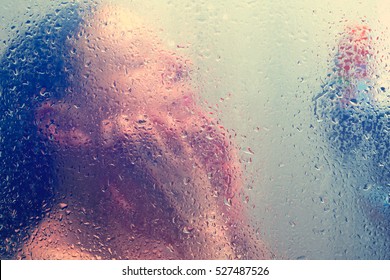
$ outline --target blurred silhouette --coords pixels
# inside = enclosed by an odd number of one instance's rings
[[[196,102],[190,78],[191,64],[189,60],[166,48],[153,30],[138,17],[124,8],[105,5],[83,9],[79,5],[71,4],[49,15],[12,41],[2,58],[0,76],[3,144],[1,157],[3,182],[2,193],[9,201],[3,204],[1,211],[8,224],[2,231],[3,255],[12,258],[43,259],[226,259],[271,258],[271,254],[256,236],[248,221],[242,201],[242,174],[238,157],[232,140],[222,126],[208,116]]]
[[[340,39],[332,71],[327,77],[320,94],[314,97],[315,107],[315,113],[325,130],[325,134],[334,153],[336,160],[342,164],[347,172],[351,172],[355,176],[365,176],[361,189],[358,195],[362,201],[367,213],[379,227],[381,225],[385,228],[389,226],[390,204],[390,182],[389,153],[390,147],[389,124],[389,107],[380,103],[378,100],[385,99],[388,89],[380,85],[377,79],[378,73],[374,40],[371,29],[366,25],[353,25],[346,28]]]

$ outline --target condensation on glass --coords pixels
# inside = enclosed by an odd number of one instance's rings
[[[388,36],[385,1],[363,1],[358,4],[311,1],[287,4],[282,1],[216,1],[212,2],[170,1],[115,1],[87,1],[39,1],[34,4],[24,1],[14,7],[7,2],[1,15],[2,39],[0,66],[0,164],[1,184],[0,219],[1,259],[361,259],[388,259],[390,195],[389,155]]]
[[[9,236],[5,241],[5,254],[15,253],[15,258],[40,259],[214,259],[269,258],[271,254],[246,221],[241,199],[241,169],[238,156],[233,142],[224,128],[196,103],[194,90],[190,84],[191,60],[163,44],[150,26],[130,10],[107,4],[85,7],[80,4],[69,3],[50,12],[40,20],[30,21],[28,28],[9,43],[2,59],[3,125],[5,192],[12,213],[4,211]]]

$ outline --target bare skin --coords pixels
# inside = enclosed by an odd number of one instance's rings
[[[227,133],[219,125],[204,114],[194,101],[194,94],[189,82],[190,62],[165,49],[153,33],[145,28],[143,22],[122,8],[103,6],[89,19],[82,36],[75,43],[75,60],[79,67],[74,82],[65,98],[61,100],[51,100],[41,105],[36,112],[36,122],[41,135],[51,143],[58,166],[58,204],[47,215],[22,249],[19,257],[33,259],[208,259],[271,258],[272,256],[263,244],[257,240],[248,224],[239,194],[242,186],[239,160]]]

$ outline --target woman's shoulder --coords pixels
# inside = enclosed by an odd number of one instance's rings
[[[98,259],[97,256],[83,250],[70,239],[66,228],[58,219],[46,219],[42,220],[38,227],[34,230],[27,241],[23,245],[16,257],[17,259],[38,260],[85,260]]]

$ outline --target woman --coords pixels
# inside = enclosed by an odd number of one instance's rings
[[[30,230],[17,254],[17,258],[38,259],[216,259],[271,258],[270,254],[262,243],[257,240],[248,224],[241,200],[241,172],[238,157],[229,136],[218,123],[212,120],[196,105],[194,93],[189,82],[190,64],[188,60],[165,49],[155,34],[137,17],[121,7],[100,6],[84,12],[76,5],[70,5],[26,32],[25,36],[13,42],[3,57],[3,69],[1,85],[3,89],[3,110],[11,118],[2,120],[2,131],[6,142],[3,158],[13,185],[27,189],[33,197],[35,186],[49,198],[52,191],[54,204],[50,205],[43,203],[45,213],[37,226]],[[19,146],[13,150],[26,151],[17,157],[18,170],[12,164],[12,142]],[[27,178],[17,178],[22,169],[19,162],[34,167],[27,172]],[[43,202],[33,200],[24,212],[32,210]]]

